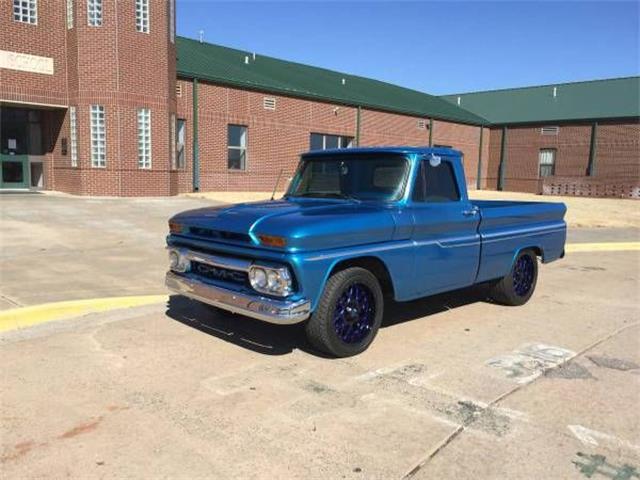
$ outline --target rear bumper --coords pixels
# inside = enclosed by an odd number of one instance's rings
[[[169,271],[166,275],[166,285],[171,291],[234,313],[240,314],[274,324],[294,324],[306,320],[310,315],[310,302],[304,299],[296,301],[277,300],[257,295],[249,295],[212,285],[190,278],[181,276]]]

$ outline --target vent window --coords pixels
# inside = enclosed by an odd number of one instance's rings
[[[69,110],[70,116],[70,143],[71,165],[73,167],[78,167],[78,159],[77,136],[77,114],[75,106],[71,106]]]
[[[91,165],[95,168],[106,168],[106,132],[105,107],[100,105],[91,105],[90,110],[91,146]]]
[[[149,0],[136,0],[135,10],[136,18],[136,28],[138,32],[145,33],[149,33]]]
[[[13,0],[13,17],[15,21],[37,25],[37,0]]]
[[[541,134],[544,135],[558,135],[559,133],[559,126],[546,126],[541,128]]]
[[[423,130],[424,130],[427,128],[427,124],[425,120],[418,120],[417,123],[417,128]]]
[[[150,109],[146,108],[137,110],[138,136],[138,166],[142,169],[151,169],[151,116]]]
[[[275,110],[276,108],[276,99],[272,97],[264,97],[263,101],[263,105],[264,109],[271,110]]]
[[[182,97],[182,84],[178,83],[176,85],[176,97]]]
[[[103,4],[102,0],[87,0],[87,8],[88,26],[102,26],[103,16]]]
[[[66,11],[67,29],[72,29],[73,27],[73,20],[74,22],[73,15],[73,9],[74,5],[73,4],[73,0],[66,0]]]

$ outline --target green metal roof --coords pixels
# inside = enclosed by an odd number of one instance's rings
[[[253,57],[253,53],[201,42],[183,37],[177,37],[177,72],[180,77],[196,78],[220,84],[299,97],[424,117],[430,117],[477,125],[487,124],[486,120],[439,97],[376,80],[366,78],[260,55]],[[244,63],[247,56],[249,63]]]
[[[610,79],[498,90],[446,95],[441,97],[488,120],[493,124],[506,124],[577,120],[599,120],[597,119],[640,117],[640,77],[627,77]]]

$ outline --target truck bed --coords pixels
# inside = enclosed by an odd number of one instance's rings
[[[477,283],[504,276],[509,270],[515,255],[524,248],[535,248],[544,263],[555,260],[563,256],[566,236],[566,224],[563,217],[567,209],[563,203],[543,202],[478,200],[469,200],[480,212],[480,223],[478,229],[480,235],[482,248],[480,264],[477,277]]]

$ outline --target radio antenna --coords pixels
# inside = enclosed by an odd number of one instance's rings
[[[284,168],[283,167],[280,171],[273,189],[272,195],[270,199],[272,201],[274,200],[277,188],[282,175],[284,170]]]

